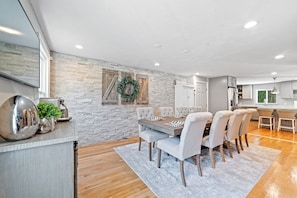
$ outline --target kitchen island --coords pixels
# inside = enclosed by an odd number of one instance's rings
[[[255,108],[268,109],[283,110],[297,110],[297,106],[291,105],[238,105],[238,108]]]
[[[5,141],[4,139],[0,138],[0,193],[0,197],[4,197],[15,198],[19,197],[28,198],[36,198],[45,197],[49,198],[64,197],[77,197],[77,142],[78,138],[77,133],[75,130],[75,124],[72,120],[71,122],[65,122],[57,123],[56,128],[54,131],[44,134],[37,134],[30,138],[25,140],[10,142]]]
[[[245,109],[249,108],[264,109],[272,109],[275,121],[275,126],[278,126],[279,118],[278,111],[283,110],[292,110],[297,111],[297,107],[294,105],[239,105],[238,108]],[[288,121],[282,121],[282,125],[285,126],[292,126],[292,123]],[[258,120],[258,116],[259,118],[258,112],[255,112],[252,118],[252,120]],[[297,117],[297,114],[294,116]]]

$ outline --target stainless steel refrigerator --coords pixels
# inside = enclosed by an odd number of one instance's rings
[[[238,104],[238,95],[236,82],[236,78],[231,76],[223,76],[221,77],[209,78],[208,85],[209,85],[208,96],[209,111],[213,113],[214,115],[217,111],[224,110],[233,110],[237,108]]]

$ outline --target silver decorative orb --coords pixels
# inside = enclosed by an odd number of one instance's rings
[[[0,136],[8,141],[14,141],[26,139],[31,137],[38,131],[39,127],[39,123],[40,121],[38,115],[37,107],[32,100],[24,96],[16,95],[6,100],[0,108]]]

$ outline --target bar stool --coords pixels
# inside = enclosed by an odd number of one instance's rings
[[[258,123],[258,128],[259,128],[263,126],[268,126],[270,129],[271,130],[276,127],[275,126],[274,123],[275,123],[274,118],[273,111],[275,110],[271,109],[258,109],[259,118]]]
[[[293,134],[295,134],[296,118],[297,110],[277,110],[278,116],[279,116],[278,125],[277,131],[278,131],[282,128],[283,129],[289,129],[293,131]],[[288,123],[288,125],[285,124]]]

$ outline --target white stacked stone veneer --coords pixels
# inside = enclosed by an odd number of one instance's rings
[[[131,137],[138,135],[138,127],[135,108],[139,106],[153,106],[157,112],[157,107],[162,106],[170,106],[174,107],[174,80],[178,80],[187,83],[192,83],[192,78],[159,72],[151,70],[144,70],[127,66],[116,66],[109,62],[67,55],[54,52],[52,54],[53,59],[51,62],[51,84],[50,95],[53,97],[62,97],[69,110],[69,114],[75,121],[79,139],[79,145],[85,145]],[[149,105],[102,105],[102,68],[112,69],[127,72],[132,72],[136,74],[143,74],[149,76]]]

